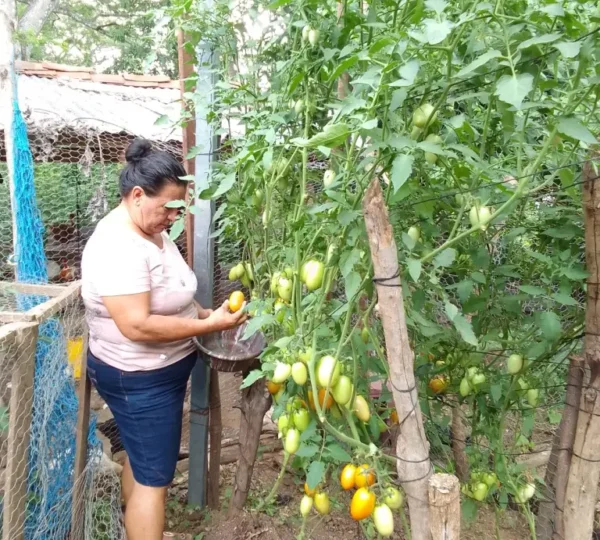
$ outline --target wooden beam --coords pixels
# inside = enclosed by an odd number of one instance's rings
[[[5,490],[3,512],[3,540],[23,540],[26,514],[28,467],[28,451],[29,445],[34,383],[35,357],[38,333],[38,324],[31,323],[22,325],[16,330],[17,338],[17,347],[13,348],[13,353],[18,360],[15,365],[12,377],[9,420],[9,425]]]
[[[0,311],[0,323],[5,323],[3,324],[11,323],[24,322],[31,321],[31,319],[27,313],[28,312],[18,312]]]
[[[79,297],[81,288],[81,281],[76,281],[64,289],[62,293],[48,301],[41,304],[27,311],[27,314],[32,321],[42,321],[51,317],[75,301]]]
[[[46,296],[53,297],[61,295],[69,286],[63,285],[31,284],[27,283],[0,281],[0,291]]]

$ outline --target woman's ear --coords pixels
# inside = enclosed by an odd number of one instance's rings
[[[139,206],[144,195],[145,195],[144,191],[141,187],[137,186],[136,186],[131,190],[130,195],[131,199],[133,203],[137,206]]]

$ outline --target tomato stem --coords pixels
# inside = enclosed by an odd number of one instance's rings
[[[284,452],[284,457],[280,471],[276,480],[269,494],[268,495],[257,508],[257,511],[261,511],[265,506],[271,502],[273,498],[277,495],[278,490],[284,475],[290,456],[289,452]]]

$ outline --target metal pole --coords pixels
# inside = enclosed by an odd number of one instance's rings
[[[15,204],[13,143],[12,129],[13,113],[13,101],[16,97],[14,93],[14,45],[12,39],[13,33],[16,29],[16,5],[14,0],[0,0],[0,122],[3,126],[8,174],[8,179],[11,201],[13,233],[13,256],[17,251],[17,234]]]
[[[190,504],[203,507],[206,503],[206,485],[208,460],[209,392],[210,370],[205,358],[201,358],[192,374],[190,429],[190,459],[188,500]],[[214,202],[197,199],[194,203],[198,209],[194,216],[193,265],[198,281],[197,301],[204,307],[212,307],[213,299],[214,247],[213,241],[210,237],[212,218],[214,214]],[[212,128],[205,118],[196,112],[196,140],[203,148],[202,154],[196,157],[196,189],[200,190],[208,183],[214,150],[218,144]],[[201,43],[198,49],[197,88],[202,89],[202,93],[209,104],[212,100],[215,77],[213,70],[214,55],[207,43]],[[211,2],[206,0],[207,7]]]

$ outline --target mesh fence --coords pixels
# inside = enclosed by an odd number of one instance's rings
[[[0,323],[0,380],[0,521],[4,528],[4,538],[15,538],[40,539],[79,538],[106,540],[124,537],[121,512],[120,466],[111,460],[122,449],[115,423],[102,400],[93,391],[87,462],[84,473],[77,480],[74,473],[76,450],[79,375],[84,354],[84,309],[78,293],[60,305],[60,309],[39,324],[37,339],[29,332],[26,339],[21,339],[24,330],[14,330],[11,321],[20,319],[29,309],[40,310],[53,301],[54,296],[25,294],[16,282],[45,283],[66,288],[81,277],[80,265],[82,252],[98,221],[119,203],[118,178],[126,147],[134,137],[126,132],[114,133],[114,125],[107,132],[86,128],[83,121],[65,127],[60,133],[44,134],[31,127],[28,136],[33,162],[25,144],[22,165],[17,167],[17,254],[13,248],[13,211],[7,211],[0,214]],[[12,209],[8,182],[3,180],[0,184],[0,207]],[[154,147],[181,157],[181,144],[175,140],[167,143],[154,143]],[[0,179],[8,179],[6,163],[0,161]],[[185,258],[185,234],[176,241]],[[14,364],[17,359],[32,357],[35,364]],[[0,160],[6,157],[0,141]]]

